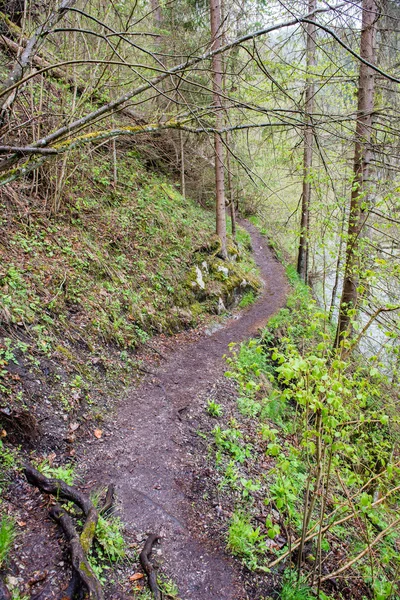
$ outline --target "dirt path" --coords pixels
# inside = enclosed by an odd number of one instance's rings
[[[208,392],[224,372],[223,356],[230,342],[243,340],[255,334],[284,303],[287,287],[282,265],[275,259],[264,238],[252,224],[243,224],[251,235],[255,259],[262,275],[265,285],[258,301],[211,335],[202,334],[195,342],[179,344],[179,339],[153,376],[148,377],[138,389],[132,389],[120,406],[114,421],[108,425],[112,435],[107,440],[91,449],[87,459],[89,463],[87,473],[91,480],[96,479],[104,485],[109,481],[114,481],[121,504],[123,521],[135,532],[162,532],[162,553],[166,569],[178,585],[182,600],[243,600],[246,596],[241,582],[239,566],[225,554],[224,548],[204,534],[207,529],[207,522],[193,522],[191,507],[196,500],[189,492],[188,484],[193,474],[193,447],[189,440],[193,434],[188,416],[192,410],[204,410],[204,402]]]

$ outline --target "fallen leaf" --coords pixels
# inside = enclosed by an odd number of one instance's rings
[[[74,423],[70,423],[69,427],[72,432],[76,431],[80,426],[81,425],[77,422],[72,422]]]
[[[17,524],[21,527],[25,527],[27,523],[23,521],[17,521]]]
[[[0,438],[6,437],[7,435],[7,434],[6,430],[2,429],[0,432]]]
[[[101,438],[103,433],[102,430],[98,429],[95,429],[94,432],[94,436],[98,439],[100,439]]]
[[[128,578],[130,579],[128,580],[132,581],[136,581],[143,578],[145,576],[141,573],[136,573]]]

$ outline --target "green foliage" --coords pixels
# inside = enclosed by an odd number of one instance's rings
[[[225,470],[220,486],[222,491],[228,485],[237,500],[237,511],[230,525],[229,546],[232,552],[245,557],[250,567],[261,565],[255,548],[265,535],[272,540],[282,532],[273,514],[277,509],[286,528],[294,538],[301,537],[304,523],[308,532],[316,531],[320,523],[324,529],[317,547],[314,534],[311,559],[317,563],[338,544],[346,546],[348,561],[366,548],[365,536],[374,541],[378,532],[388,529],[387,535],[377,544],[373,564],[363,556],[356,565],[358,574],[378,598],[385,598],[398,591],[394,580],[399,567],[395,547],[399,540],[395,527],[400,470],[395,458],[399,440],[399,431],[395,395],[390,396],[390,381],[366,361],[347,361],[331,355],[332,333],[326,315],[317,308],[306,287],[299,281],[294,271],[288,270],[295,287],[288,300],[288,306],[272,318],[260,339],[238,345],[231,345],[226,376],[234,379],[240,387],[237,402],[243,420],[229,429],[215,428],[213,432],[217,448],[216,463]],[[290,572],[283,584],[281,598],[310,598],[312,593],[300,576],[299,585],[294,585]],[[249,449],[245,465],[256,470],[261,448],[269,463],[269,468],[255,484],[242,473],[244,467],[243,446]],[[254,526],[254,494],[264,498],[264,503],[272,508],[263,529]],[[376,500],[377,489],[389,495],[385,503]],[[247,434],[250,422],[255,429],[253,441]],[[334,522],[344,520],[346,527],[336,526]],[[324,499],[329,497],[329,510]]]
[[[302,577],[298,578],[296,570],[288,568],[285,572],[283,578],[283,584],[279,595],[280,600],[311,600],[315,597],[310,587],[306,583],[305,579]]]
[[[0,466],[2,470],[7,471],[15,465],[15,455],[13,451],[6,447],[0,438]]]
[[[172,600],[179,600],[179,591],[177,586],[174,581],[160,574],[157,579],[159,587],[164,597],[169,598]]]
[[[13,520],[6,516],[2,516],[0,523],[0,569],[4,566],[6,562],[13,544],[16,537],[15,524]]]
[[[99,559],[106,559],[111,563],[118,562],[124,558],[126,554],[126,544],[123,535],[123,524],[119,518],[114,516],[106,517],[100,515],[98,521],[96,529],[96,553]]]
[[[234,513],[229,525],[228,538],[228,547],[234,555],[241,557],[249,568],[253,569],[257,567],[260,554],[262,554],[265,548],[264,537],[260,531],[260,527],[254,528],[251,524],[248,516],[240,513]]]
[[[12,478],[15,469],[17,465],[17,454],[15,450],[12,450],[6,447],[2,439],[0,437],[0,471],[1,475],[0,482],[0,493],[4,490],[3,486],[7,487]]]
[[[211,399],[210,398],[207,402],[207,413],[211,416],[216,418],[222,416],[223,412],[222,406],[218,403]]]
[[[18,588],[14,587],[11,591],[11,596],[12,600],[29,600],[29,597],[21,592]]]
[[[218,449],[226,453],[236,461],[242,463],[246,460],[247,457],[251,456],[251,447],[243,443],[241,432],[236,428],[231,428],[223,430],[220,426],[215,426],[212,432],[214,436],[215,444]]]
[[[248,291],[250,292],[245,293],[239,303],[240,308],[245,308],[249,306],[255,302],[256,298],[256,297],[253,291]]]
[[[64,465],[55,467],[46,459],[37,465],[37,469],[44,475],[49,478],[59,479],[63,481],[69,485],[73,485],[76,476],[75,473],[75,466],[71,463]]]

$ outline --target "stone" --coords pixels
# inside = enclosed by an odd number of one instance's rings
[[[217,270],[223,274],[226,278],[229,276],[229,270],[228,268],[221,265],[218,265]]]
[[[202,272],[198,266],[196,264],[195,268],[196,276],[196,281],[191,284],[195,286],[197,285],[200,289],[204,290],[205,289],[205,285]]]
[[[219,315],[226,311],[226,308],[223,301],[221,297],[219,297],[218,300],[218,304],[217,311],[218,315]]]

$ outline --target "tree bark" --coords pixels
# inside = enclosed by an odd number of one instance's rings
[[[236,224],[235,201],[235,196],[233,186],[231,166],[230,155],[229,146],[230,148],[230,136],[228,131],[226,134],[226,159],[228,178],[229,207],[230,209],[231,222],[232,238],[235,243],[236,241]]]
[[[181,131],[179,132],[180,140],[180,148],[181,170],[181,195],[186,198],[186,189],[185,168],[185,164],[184,143],[183,132]]]
[[[303,175],[302,198],[299,248],[298,253],[297,272],[303,281],[307,283],[308,271],[309,247],[308,239],[309,235],[310,203],[311,197],[311,183],[310,179],[313,155],[313,143],[314,137],[312,121],[312,114],[314,107],[314,99],[315,89],[312,70],[316,63],[316,25],[312,22],[307,23],[307,41],[306,48],[307,72],[304,109],[305,113],[304,147],[303,162]],[[316,10],[316,0],[309,0],[308,9],[310,13]]]
[[[216,194],[216,232],[221,241],[221,249],[220,254],[222,258],[227,259],[226,219],[225,212],[224,159],[223,144],[221,134],[216,132],[214,136],[215,170]],[[213,101],[215,109],[215,125],[217,130],[221,130],[223,126],[222,97],[223,72],[221,54],[213,54],[212,59]],[[212,49],[214,51],[220,48],[221,44],[221,8],[219,0],[210,0],[210,10]]]
[[[345,334],[349,333],[352,311],[357,308],[359,275],[360,259],[360,251],[362,252],[361,236],[367,215],[370,165],[372,155],[371,142],[372,120],[374,105],[375,71],[361,61],[359,70],[358,99],[354,162],[353,171],[354,174],[350,205],[346,247],[346,257],[342,296],[340,301],[338,322],[335,341],[335,347],[337,347]],[[362,0],[362,24],[360,46],[360,56],[372,64],[375,60],[375,45],[377,25],[377,20],[379,15],[376,0]]]

